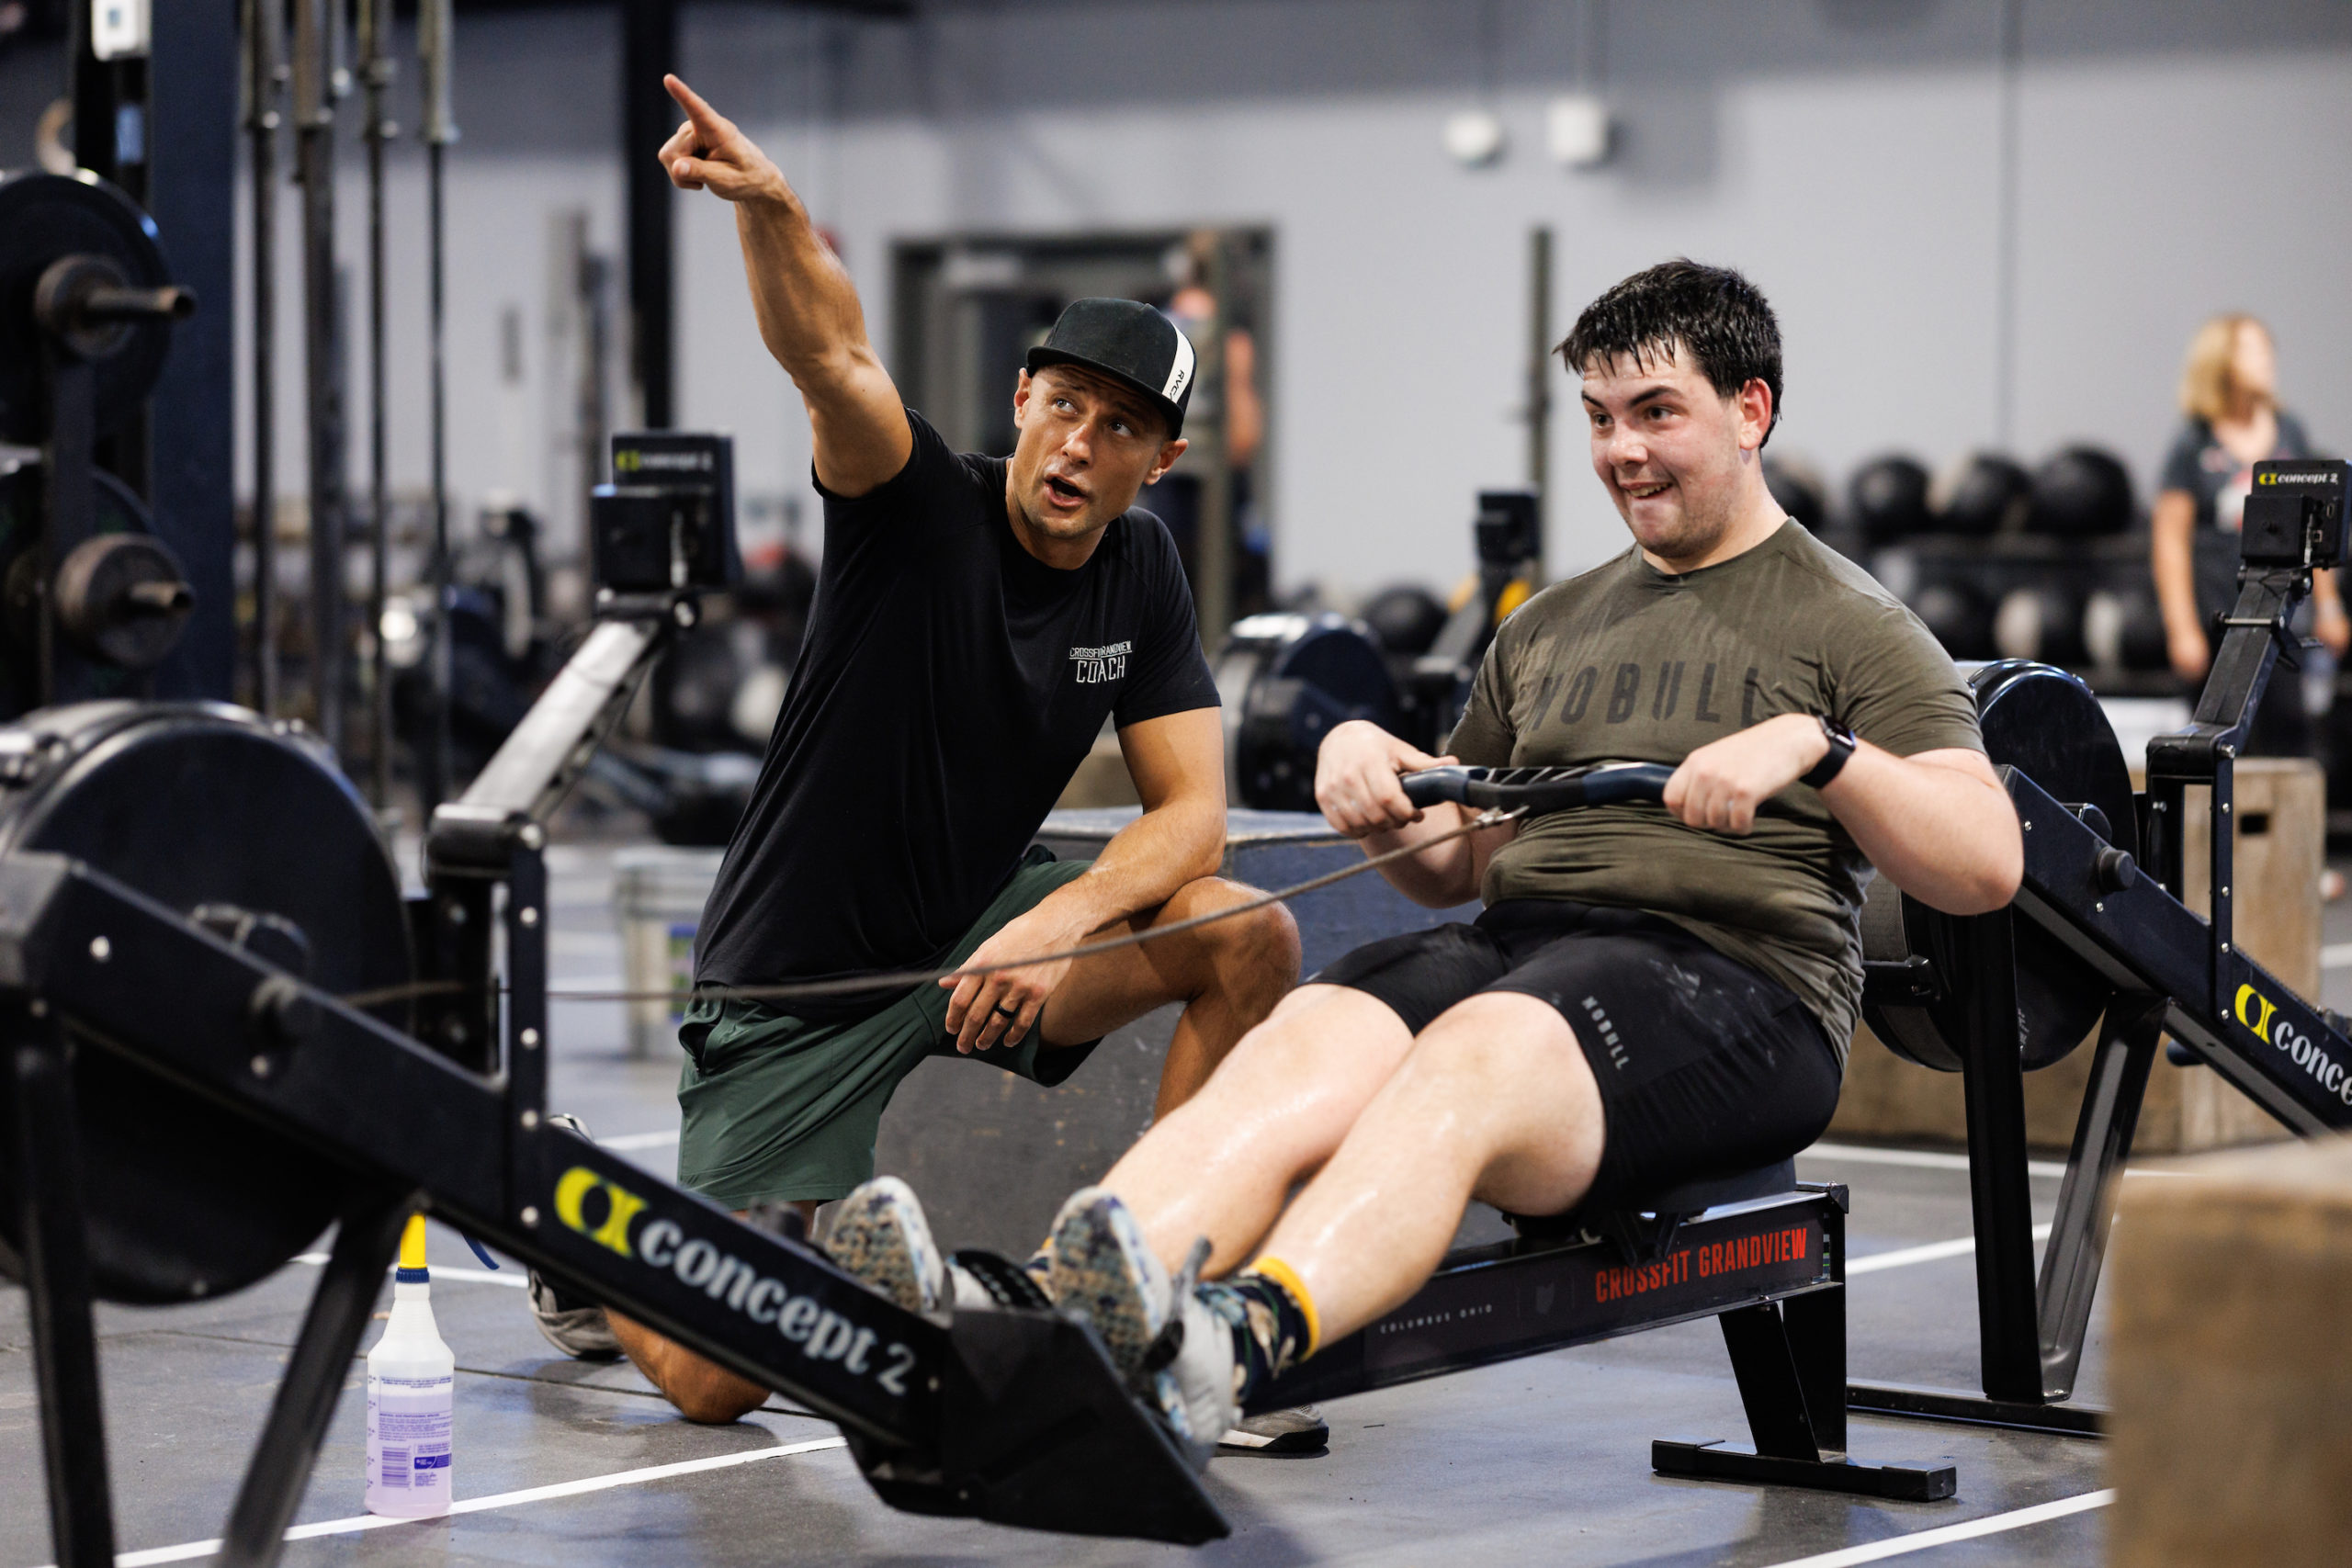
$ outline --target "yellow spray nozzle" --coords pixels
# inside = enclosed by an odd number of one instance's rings
[[[403,1231],[399,1254],[398,1266],[403,1269],[424,1269],[426,1266],[426,1234],[424,1214],[419,1213],[410,1216]]]

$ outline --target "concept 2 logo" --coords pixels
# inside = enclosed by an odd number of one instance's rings
[[[565,1171],[554,1187],[553,1208],[563,1225],[620,1256],[673,1277],[688,1290],[696,1290],[757,1325],[773,1328],[812,1361],[839,1362],[846,1372],[872,1380],[892,1395],[905,1396],[917,1356],[902,1343],[880,1344],[876,1329],[854,1323],[808,1296],[793,1296],[784,1284],[705,1238],[690,1236],[678,1222],[662,1216],[640,1223],[648,1208],[647,1201],[590,1168],[576,1166]]]
[[[2278,1006],[2247,984],[2240,986],[2234,999],[2233,1013],[2237,1021],[2253,1034],[2282,1052],[2295,1066],[2303,1069],[2323,1089],[2352,1106],[2352,1072],[2331,1056],[2324,1047],[2293,1027],[2292,1021],[2278,1017]]]

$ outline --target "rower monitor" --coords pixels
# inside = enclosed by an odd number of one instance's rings
[[[613,483],[596,487],[591,497],[591,530],[596,586],[623,595],[725,589],[739,581],[742,572],[734,531],[731,436],[658,431],[612,436]]]
[[[2265,461],[2255,465],[2251,490],[2245,506],[2242,529],[2242,558],[2248,566],[2333,567],[2342,555],[2347,491],[2352,491],[2352,464],[2330,460]]]

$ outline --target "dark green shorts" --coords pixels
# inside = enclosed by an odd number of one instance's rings
[[[880,1115],[900,1081],[927,1056],[956,1055],[944,1023],[951,992],[927,984],[872,1015],[848,1021],[810,1021],[746,999],[696,1000],[684,1014],[684,1029],[703,1032],[699,1064],[690,1055],[682,1071],[678,1093],[683,1114],[677,1180],[731,1210],[763,1201],[837,1199],[871,1178]],[[963,963],[989,937],[1087,870],[1091,862],[1056,860],[1040,848],[1036,848],[954,949],[943,967]],[[1095,1043],[1046,1048],[1034,1028],[1018,1047],[973,1054],[973,1057],[1050,1087],[1069,1077]]]

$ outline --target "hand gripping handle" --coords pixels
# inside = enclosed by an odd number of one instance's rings
[[[1623,802],[1660,800],[1673,769],[1656,763],[1612,763],[1581,768],[1445,766],[1406,774],[1399,780],[1409,801],[1420,807],[1450,800],[1477,808],[1524,809],[1532,814]]]

